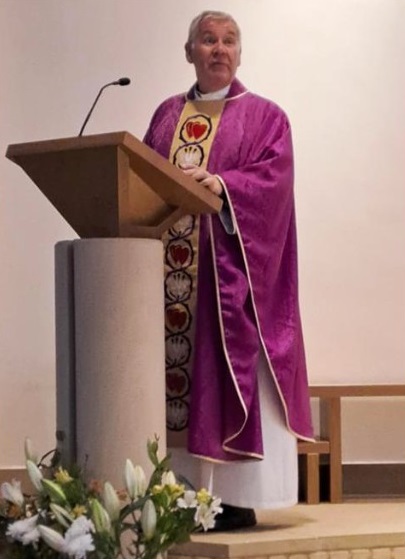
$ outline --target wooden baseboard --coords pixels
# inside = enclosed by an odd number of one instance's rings
[[[343,499],[359,498],[362,499],[401,498],[405,498],[405,464],[343,464]],[[319,480],[320,490],[320,502],[329,502],[329,469],[328,464],[321,464]],[[305,469],[300,462],[300,482],[299,501],[306,502],[305,487]]]
[[[345,464],[343,467],[343,491],[344,495],[374,496],[378,497],[385,496],[390,497],[405,496],[405,464]]]

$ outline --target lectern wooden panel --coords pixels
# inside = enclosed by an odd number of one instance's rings
[[[221,200],[129,133],[124,131],[105,134],[10,145],[5,156],[21,166],[48,199],[82,238],[97,237],[141,237],[158,238],[183,215],[218,212],[222,204]]]

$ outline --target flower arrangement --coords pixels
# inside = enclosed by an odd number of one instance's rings
[[[164,553],[171,545],[187,541],[191,533],[200,530],[207,530],[215,525],[215,515],[222,511],[219,500],[204,489],[195,492],[179,482],[169,467],[169,458],[158,459],[158,440],[148,441],[147,448],[154,470],[148,481],[141,466],[135,466],[128,458],[124,470],[124,481],[125,489],[118,491],[107,481],[103,485],[98,481],[85,482],[79,469],[75,466],[68,470],[58,464],[57,454],[53,451],[51,464],[45,464],[46,455],[37,463],[30,442],[27,438],[25,446],[27,472],[36,491],[30,496],[23,495],[19,481],[5,482],[0,486],[0,533],[6,541],[7,559],[58,559],[62,557],[77,559],[116,559],[121,558],[152,559]]]

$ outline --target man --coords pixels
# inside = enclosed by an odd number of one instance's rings
[[[185,47],[187,60],[195,66],[197,82],[190,92],[167,99],[155,112],[145,138],[145,142],[223,200],[224,206],[219,216],[186,217],[170,230],[165,239],[165,262],[167,390],[168,429],[178,434],[188,427],[188,452],[195,457],[191,471],[190,456],[179,450],[173,452],[174,460],[190,478],[199,470],[211,489],[231,505],[219,522],[220,530],[255,524],[254,512],[243,508],[277,508],[294,504],[297,499],[297,471],[296,438],[312,439],[312,432],[304,352],[298,304],[296,237],[293,192],[293,165],[290,127],[287,117],[277,105],[249,92],[235,77],[241,54],[240,29],[231,16],[221,12],[203,12],[192,21]]]

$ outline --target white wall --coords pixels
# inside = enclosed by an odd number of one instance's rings
[[[311,383],[404,382],[405,332],[405,210],[403,150],[405,143],[405,75],[401,53],[405,52],[405,3],[396,0],[220,0],[213,7],[231,12],[241,25],[243,36],[242,65],[238,76],[252,89],[276,101],[286,109],[293,124],[296,158],[296,194],[299,226],[301,301]],[[200,0],[0,0],[0,154],[12,143],[76,135],[98,89],[106,82],[127,74],[133,80],[130,87],[106,90],[87,129],[87,133],[126,129],[142,137],[154,108],[163,97],[187,89],[193,79],[193,69],[185,62],[182,51],[189,20],[200,11],[214,5]],[[22,439],[29,434],[40,449],[47,450],[54,444],[55,412],[53,285],[53,244],[76,235],[17,166],[0,158],[0,401],[0,468],[22,464]],[[395,441],[403,440],[405,407],[400,400],[356,403],[345,404],[345,461],[405,461],[405,448],[398,449]],[[365,432],[359,445],[360,432],[366,424],[376,435]]]

